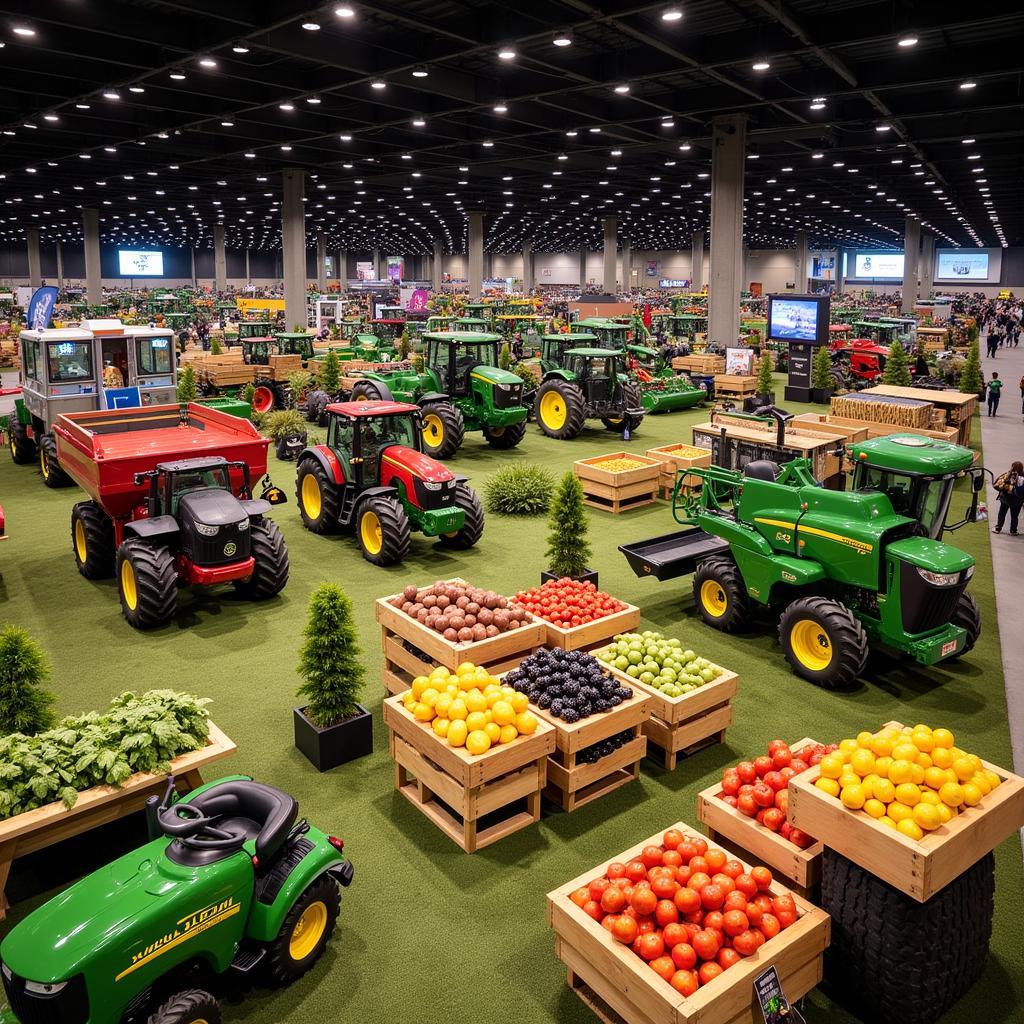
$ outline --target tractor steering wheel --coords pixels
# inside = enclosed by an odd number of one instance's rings
[[[244,832],[233,832],[215,827],[214,822],[218,819],[206,816],[201,809],[187,802],[180,802],[159,811],[158,818],[161,829],[165,835],[171,836],[186,846],[195,849],[221,850],[241,847],[247,838]]]

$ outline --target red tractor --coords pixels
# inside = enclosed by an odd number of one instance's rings
[[[847,389],[867,386],[875,383],[881,378],[890,349],[869,339],[854,339],[845,341],[834,341],[829,344],[832,361],[832,375],[838,385]]]
[[[411,530],[415,529],[451,548],[468,549],[477,543],[484,529],[484,512],[479,498],[462,476],[455,476],[442,464],[424,453],[420,407],[392,401],[368,400],[327,405],[327,444],[308,447],[298,457],[296,495],[303,524],[314,533],[322,534],[352,528],[366,560],[381,567],[401,562],[409,549]]]

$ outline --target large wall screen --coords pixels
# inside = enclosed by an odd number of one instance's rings
[[[863,253],[859,252],[854,254],[854,263],[852,277],[862,279],[902,280],[904,272],[904,254],[900,252],[876,253]]]
[[[969,251],[938,251],[936,255],[937,261],[935,279],[945,281],[986,281],[990,279],[990,258],[988,253]]]
[[[119,275],[123,277],[164,276],[164,266],[163,253],[159,251],[117,250]]]

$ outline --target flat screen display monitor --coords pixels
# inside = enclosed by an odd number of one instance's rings
[[[988,281],[990,272],[990,261],[988,253],[968,251],[939,251],[937,255],[936,279],[950,281]]]
[[[829,296],[811,296],[769,295],[767,338],[771,340],[815,344],[824,344],[828,342],[829,311]]]
[[[904,272],[904,254],[900,252],[889,252],[885,253],[856,253],[854,257],[854,270],[853,277],[863,279],[902,280]]]
[[[125,250],[118,250],[118,259],[119,275],[123,277],[164,276],[163,252],[159,251]]]

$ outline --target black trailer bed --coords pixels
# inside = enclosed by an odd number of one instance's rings
[[[727,541],[707,533],[699,527],[691,527],[680,531],[647,540],[619,546],[619,550],[623,552],[635,574],[640,577],[651,576],[661,581],[673,579],[692,573],[700,561],[709,556],[730,549]]]

